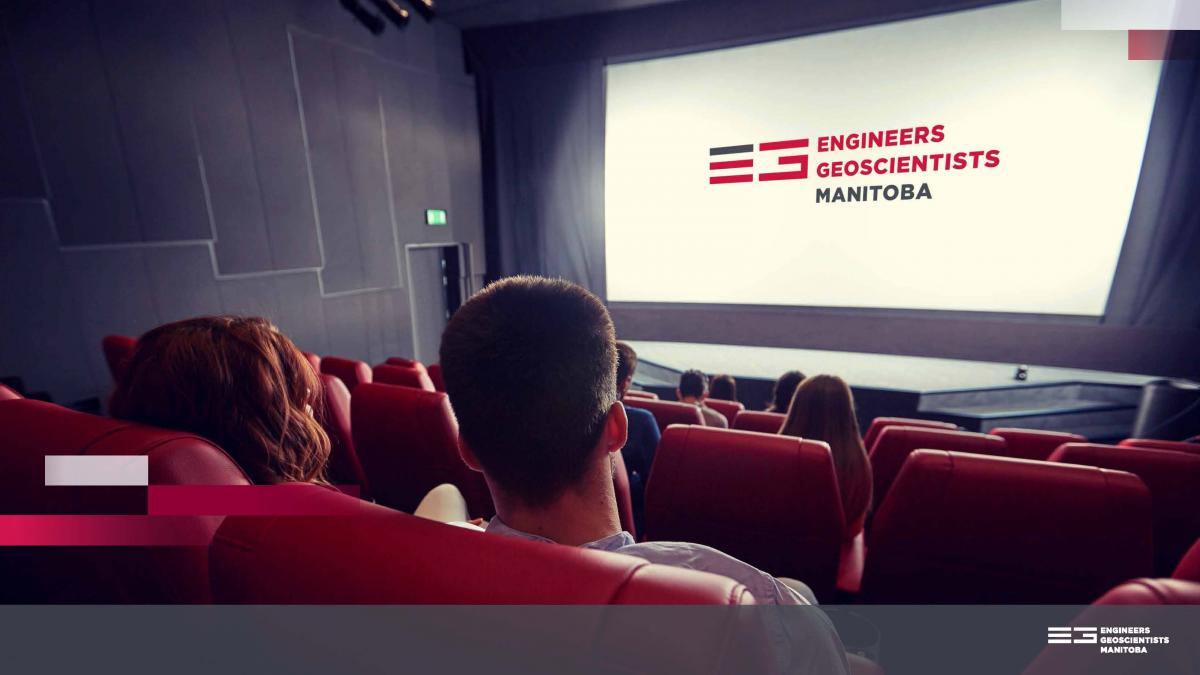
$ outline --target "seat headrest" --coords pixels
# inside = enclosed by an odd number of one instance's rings
[[[939,421],[915,418],[893,417],[875,417],[868,428],[867,432],[864,436],[864,446],[869,453],[882,430],[890,426],[911,426],[953,430],[957,430],[957,426],[951,423]]]
[[[1172,575],[1172,578],[1196,582],[1200,582],[1200,539],[1197,539],[1184,555],[1177,566]]]
[[[1185,441],[1173,441],[1154,439],[1131,438],[1120,441],[1118,445],[1124,447],[1139,447],[1169,450],[1194,454],[1200,454],[1200,443]]]
[[[441,392],[445,392],[445,385],[440,364],[435,363],[428,366],[427,373],[434,385],[435,390]]]
[[[436,391],[433,383],[424,368],[415,368],[396,365],[382,364],[373,367],[373,383],[402,386],[415,388],[430,392]]]
[[[136,345],[136,338],[120,335],[109,335],[102,338],[101,344],[105,359],[114,380],[120,380],[125,370],[127,362]]]
[[[1003,438],[1007,445],[1006,455],[1011,457],[1035,460],[1046,460],[1056,448],[1067,443],[1087,443],[1087,438],[1077,434],[1061,432],[1012,428],[995,428],[990,430],[989,434]]]
[[[761,411],[739,411],[731,422],[732,429],[774,434],[779,433],[786,420],[786,414]]]
[[[977,433],[922,426],[885,426],[869,451],[874,481],[874,500],[881,504],[909,455],[916,449],[933,449],[989,455],[1003,455],[1006,448],[1005,441],[1000,437]]]
[[[324,356],[320,362],[320,372],[336,376],[343,381],[349,391],[353,394],[358,385],[372,382],[372,371],[365,362],[333,356]]]
[[[665,431],[670,424],[690,424],[703,425],[703,417],[697,405],[684,403],[641,398],[627,398],[622,401],[627,406],[645,409],[652,413],[661,431]]]
[[[24,398],[22,395],[11,388],[5,385],[0,384],[0,401],[15,400],[19,400]]]
[[[369,494],[369,488],[354,446],[351,425],[351,395],[342,381],[333,375],[321,374],[324,408],[319,416],[319,420],[331,441],[331,451],[328,466],[328,478],[336,484],[349,485],[358,485],[364,498]]]
[[[426,366],[418,360],[399,357],[388,357],[385,361],[385,365],[392,365],[407,368],[415,369],[423,372],[427,372]]]

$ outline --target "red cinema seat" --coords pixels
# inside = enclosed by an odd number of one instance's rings
[[[1200,443],[1180,441],[1172,441],[1153,439],[1146,439],[1133,438],[1120,441],[1119,446],[1124,447],[1139,447],[1166,450],[1196,454],[1200,454]]]
[[[361,361],[332,356],[321,357],[320,365],[321,373],[332,375],[341,380],[352,394],[359,385],[372,382],[372,371],[366,363]]]
[[[1097,468],[933,450],[917,450],[908,458],[890,494],[880,507],[868,536],[862,600],[873,603],[981,604],[998,603],[1072,604],[1088,602],[1119,582],[1148,574],[1153,568],[1152,526],[1150,494],[1142,480],[1133,474]]]
[[[625,405],[644,409],[653,414],[661,432],[665,431],[671,424],[698,425],[704,424],[702,414],[696,405],[652,399],[635,398],[622,400]]]
[[[1140,578],[1126,582],[1110,590],[1085,609],[1060,632],[1070,634],[1072,639],[1087,640],[1089,644],[1048,644],[1025,671],[1023,675],[1060,675],[1068,673],[1122,673],[1189,674],[1195,672],[1195,648],[1179,647],[1181,641],[1191,640],[1161,626],[1180,624],[1171,617],[1183,618],[1191,614],[1164,613],[1162,605],[1200,605],[1200,583],[1171,579]],[[1106,637],[1097,633],[1097,627],[1124,626],[1149,627],[1151,636],[1168,636],[1169,644],[1148,644],[1145,653],[1103,653],[1096,645],[1090,644],[1091,636]],[[1113,662],[1120,660],[1136,660],[1136,664]]]
[[[464,494],[471,517],[489,517],[495,513],[483,475],[466,466],[459,453],[457,425],[446,394],[407,387],[372,383],[362,385],[352,395],[351,416],[354,445],[371,490],[372,498],[388,507],[411,513],[430,490],[443,482],[453,484]]]
[[[443,392],[445,391],[445,385],[440,364],[435,363],[428,366],[427,371],[429,377],[433,384],[436,391]]]
[[[1172,578],[1177,579],[1200,582],[1200,539],[1197,539],[1180,561],[1172,574]]]
[[[1154,524],[1155,568],[1154,575],[1169,576],[1189,548],[1200,536],[1200,456],[1157,449],[1081,443],[1070,443],[1060,447],[1050,456],[1050,461],[1055,462],[1093,466],[1132,473],[1140,477],[1150,491]]]
[[[212,593],[218,602],[268,604],[751,604],[754,600],[745,587],[724,577],[647,563],[636,557],[508,538],[426,520],[373,505],[364,515],[351,517],[309,516],[281,518],[231,517],[225,520],[211,549]]]
[[[0,385],[0,401],[16,400],[20,400],[24,398],[22,395],[9,387],[4,385]]]
[[[655,393],[650,391],[630,389],[626,391],[625,397],[632,398],[642,398],[656,400],[660,397]]]
[[[425,391],[434,392],[435,388],[431,379],[423,368],[419,369],[394,365],[380,364],[373,369],[373,383],[410,387],[420,389]]]
[[[774,434],[779,433],[786,420],[786,414],[760,411],[742,411],[737,413],[731,423],[732,429]]]
[[[118,381],[124,373],[127,361],[136,346],[136,338],[120,335],[109,335],[102,338],[102,348],[104,356],[114,381]]]
[[[1021,459],[1044,461],[1061,445],[1067,443],[1087,443],[1086,437],[1076,434],[1050,431],[1013,428],[994,428],[987,433],[1004,439],[1006,444],[1005,456]]]
[[[351,395],[342,381],[333,375],[320,374],[324,406],[318,417],[331,442],[331,450],[327,471],[329,480],[336,485],[357,485],[360,489],[360,497],[369,497],[369,488],[366,478],[354,447],[351,423]]]
[[[723,415],[731,426],[737,415],[744,410],[744,405],[739,402],[726,401],[714,399],[706,399],[704,404],[708,407]]]
[[[249,485],[248,478],[226,453],[210,442],[189,433],[164,430],[78,412],[40,401],[22,400],[0,404],[0,429],[4,429],[4,441],[0,448],[0,514],[146,514],[148,490],[144,487],[49,487],[45,485],[45,455],[147,455],[149,485]],[[91,546],[87,547],[8,547],[0,551],[0,594],[12,602],[207,602],[209,598],[206,546]],[[182,536],[208,542],[220,523],[220,516],[176,516],[169,529]]]
[[[994,436],[970,432],[963,432],[931,427],[888,426],[883,429],[869,453],[874,481],[874,501],[876,505],[882,505],[889,490],[909,455],[916,449],[933,449],[999,456],[1004,456],[1006,447],[1004,439]]]
[[[931,420],[897,417],[876,417],[872,421],[863,439],[865,449],[870,452],[883,429],[892,426],[924,427],[954,431],[959,428],[951,423]]]
[[[385,364],[399,367],[415,369],[423,372],[427,372],[427,368],[424,364],[417,360],[400,357],[389,357],[385,360]]]
[[[302,352],[303,355],[313,368],[316,373],[321,373],[321,357],[315,353],[309,352]]]
[[[837,577],[844,527],[839,494],[830,451],[826,444],[792,437],[687,425],[671,427],[662,435],[646,490],[645,503],[646,541],[663,540],[694,542],[711,546],[775,575],[804,580],[822,600],[831,600]]]

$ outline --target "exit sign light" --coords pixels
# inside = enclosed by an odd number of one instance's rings
[[[425,218],[427,226],[447,226],[447,212],[443,209],[425,209]]]

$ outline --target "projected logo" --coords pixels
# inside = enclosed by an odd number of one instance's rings
[[[757,173],[758,181],[800,180],[808,178],[808,154],[778,154],[779,152],[810,147],[808,138],[757,143],[758,154],[755,153],[755,144],[735,145],[709,148],[710,184],[724,184],[753,182],[756,157],[765,166],[787,168],[780,170]]]

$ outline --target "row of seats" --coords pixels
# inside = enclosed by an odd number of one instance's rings
[[[14,547],[0,548],[0,570],[5,581],[0,591],[5,600],[40,602],[220,602],[522,603],[752,603],[745,588],[723,577],[657,565],[619,555],[498,538],[417,518],[319,486],[299,485],[294,489],[310,491],[316,510],[344,513],[352,503],[365,517],[172,516],[171,531],[189,530],[197,540],[216,541],[214,546]],[[147,455],[150,485],[250,485],[246,476],[227,454],[209,441],[187,433],[159,429],[83,413],[38,401],[11,399],[0,402],[0,426],[6,435],[0,475],[0,511],[9,514],[145,514],[146,490],[138,487],[87,488],[45,487],[43,477],[45,454]],[[376,384],[376,392],[386,395],[403,389]]]

